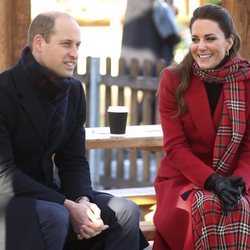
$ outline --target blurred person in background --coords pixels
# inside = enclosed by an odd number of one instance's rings
[[[180,40],[179,33],[175,34],[176,39],[173,43],[173,39],[169,40],[162,37],[158,28],[163,29],[167,26],[169,28],[167,16],[165,17],[165,8],[169,8],[173,16],[177,15],[178,11],[174,6],[172,0],[150,0],[127,0],[127,5],[124,18],[121,53],[121,57],[125,59],[128,67],[132,59],[137,59],[139,63],[139,75],[143,73],[143,64],[145,60],[149,60],[153,66],[152,76],[158,76],[156,70],[156,62],[160,59],[164,59],[166,65],[170,65],[173,59],[175,46]],[[156,122],[155,108],[156,102],[156,96],[154,91],[151,97],[152,114],[150,123],[155,124]],[[141,98],[143,99],[138,101],[138,125],[143,121],[142,113],[143,113],[142,109],[144,97]],[[160,14],[155,7],[157,5],[160,9]],[[176,22],[176,20],[172,20],[170,21]]]
[[[125,58],[128,64],[133,57],[139,60],[140,65],[142,65],[144,60],[147,59],[154,63],[159,59],[164,59],[167,66],[171,63],[173,59],[175,44],[171,44],[161,37],[155,25],[153,16],[154,14],[154,6],[155,2],[160,0],[127,0],[127,5],[124,18],[122,40],[121,57]],[[172,0],[165,0],[175,15],[177,15],[178,11],[173,5]]]

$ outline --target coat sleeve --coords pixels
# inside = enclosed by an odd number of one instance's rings
[[[6,119],[2,112],[0,112],[0,192],[3,194],[7,194],[11,195],[28,197],[36,199],[46,200],[61,203],[65,200],[65,196],[56,191],[52,189],[47,187],[26,174],[19,170],[16,164],[10,137],[10,132],[6,125]]]
[[[50,201],[62,204],[65,199],[65,196],[57,191],[42,184],[37,180],[38,178],[34,174],[34,170],[36,166],[32,165],[32,159],[36,157],[40,159],[40,153],[43,149],[41,145],[36,141],[31,145],[26,143],[31,142],[35,132],[30,130],[29,123],[30,125],[30,120],[26,118],[24,110],[22,109],[19,101],[21,97],[16,94],[17,93],[13,83],[14,82],[11,71],[9,70],[0,75],[0,193],[4,195],[11,195],[23,197],[28,197],[34,199],[38,199]],[[21,151],[18,156],[15,148],[17,142],[29,151],[25,154]],[[24,159],[24,163],[27,170],[26,172],[22,171],[18,162],[20,158]],[[22,119],[25,116],[27,123]],[[20,81],[21,83],[25,80],[21,78]]]
[[[182,120],[180,116],[176,116],[177,108],[176,95],[176,91],[178,87],[177,75],[171,70],[166,69],[163,73],[161,77],[159,91],[159,107],[161,123],[164,136],[163,140],[166,157],[162,161],[159,173],[163,176],[167,173],[168,169],[173,170],[176,176],[183,175],[194,184],[203,187],[208,176],[214,172],[207,164],[199,158],[195,152],[201,150],[190,146],[192,138],[192,132],[196,133],[198,131],[189,131],[185,123],[193,123],[188,113],[184,114],[185,117]],[[196,139],[200,139],[199,134]]]

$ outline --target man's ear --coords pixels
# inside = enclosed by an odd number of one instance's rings
[[[41,36],[43,35],[37,34],[34,38],[32,47],[34,48],[32,49],[37,51],[35,52],[41,52],[43,45],[44,41],[45,42],[43,37]]]

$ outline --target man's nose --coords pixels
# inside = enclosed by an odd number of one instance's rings
[[[77,58],[78,58],[78,47],[76,46],[72,46],[70,50],[70,56]]]

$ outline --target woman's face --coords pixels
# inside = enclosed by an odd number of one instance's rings
[[[226,39],[224,34],[216,22],[206,19],[197,19],[193,24],[191,28],[192,43],[190,47],[192,56],[201,69],[210,69],[216,67],[224,58],[226,54],[230,49],[233,44],[233,36]]]

